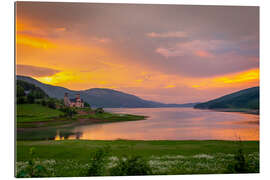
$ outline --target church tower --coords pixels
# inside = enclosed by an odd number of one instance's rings
[[[64,104],[65,106],[69,106],[70,105],[70,101],[68,95],[68,93],[65,93],[64,98]]]

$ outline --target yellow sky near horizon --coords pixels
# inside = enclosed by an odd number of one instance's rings
[[[244,69],[234,70],[230,72],[204,76],[194,75],[189,75],[186,73],[173,73],[163,69],[161,64],[159,69],[155,67],[154,56],[162,56],[154,49],[152,50],[153,56],[153,66],[145,63],[136,56],[136,50],[125,51],[117,46],[118,41],[122,41],[112,36],[87,35],[80,33],[81,29],[74,27],[74,29],[60,25],[52,25],[48,22],[40,21],[34,17],[31,19],[18,12],[16,19],[16,56],[17,74],[30,76],[44,83],[53,85],[62,86],[74,90],[80,90],[92,88],[109,88],[135,94],[135,95],[152,100],[170,103],[184,103],[190,101],[200,101],[215,97],[229,92],[259,85],[259,67],[255,66]],[[213,60],[213,56],[196,43],[193,48],[188,47],[187,51],[194,51],[194,56],[197,56],[211,65],[216,59]],[[169,55],[163,60],[173,63],[168,57],[179,55],[179,50],[175,50],[173,54],[168,51],[162,51]],[[204,97],[194,97],[190,94],[200,94]],[[180,33],[171,33],[170,36],[179,36]],[[150,37],[151,38],[166,38],[165,34],[158,37]],[[250,57],[252,61],[260,61],[255,57]],[[186,46],[181,46],[177,45],[176,47],[187,48]],[[143,37],[143,40],[148,40],[149,37]],[[239,57],[232,54],[232,58]]]

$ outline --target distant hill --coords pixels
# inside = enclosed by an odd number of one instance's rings
[[[259,87],[253,87],[247,89],[241,90],[237,92],[223,96],[219,98],[212,100],[209,101],[204,103],[200,103],[194,106],[194,108],[207,109],[224,109],[228,108],[235,109],[245,108],[246,109],[259,109]]]
[[[79,91],[75,91],[62,87],[45,84],[38,81],[30,77],[25,76],[21,76],[17,75],[17,80],[27,81],[25,82],[31,83],[39,87],[50,97],[59,99],[63,99],[64,93],[67,92],[70,98],[75,98],[75,94],[79,93],[82,99],[93,107],[119,108],[121,107],[130,108],[144,108],[165,107],[192,107],[198,103],[178,104],[166,104],[158,102],[151,101],[145,100],[133,95],[118,91],[110,89],[100,88],[96,88],[85,90]]]

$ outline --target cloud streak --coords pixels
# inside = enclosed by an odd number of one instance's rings
[[[35,66],[29,65],[17,64],[16,67],[16,73],[20,75],[30,76],[37,77],[51,76],[61,71],[49,68]]]
[[[185,32],[180,31],[176,31],[174,32],[158,33],[155,32],[147,33],[147,36],[151,38],[183,38],[187,37],[187,33]]]

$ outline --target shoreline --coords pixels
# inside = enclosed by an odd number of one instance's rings
[[[230,112],[243,113],[256,115],[260,115],[259,110],[260,109],[241,109],[225,108],[216,109],[200,108],[196,108],[192,107],[195,109],[204,110],[209,110],[219,112]]]
[[[57,128],[61,128],[73,126],[86,125],[94,124],[111,123],[121,122],[134,121],[138,121],[145,120],[149,117],[146,116],[141,117],[143,118],[131,120],[130,119],[126,120],[116,120],[98,119],[85,119],[67,120],[64,121],[60,120],[54,120],[38,122],[32,122],[22,123],[20,124],[29,125],[34,125],[34,126],[26,127],[16,127],[19,131],[39,129]],[[61,123],[56,125],[51,125],[51,123]],[[138,115],[134,115],[132,116],[136,116]],[[37,126],[35,127],[34,127],[35,125]]]
[[[138,115],[124,114],[132,117],[135,119],[128,119],[124,120],[120,119],[116,119],[112,120],[108,119],[104,119],[86,118],[78,118],[74,120],[74,119],[61,120],[57,119],[48,121],[41,121],[31,122],[17,123],[17,130],[21,131],[28,130],[44,129],[53,128],[59,128],[75,126],[84,125],[96,124],[109,123],[123,122],[132,121],[136,121],[145,120],[149,117],[147,116],[140,116]],[[18,124],[24,125],[22,127],[18,126]],[[29,127],[24,126],[26,125],[29,125]],[[56,125],[54,124],[55,122],[56,124]],[[112,113],[115,114],[117,113]]]

